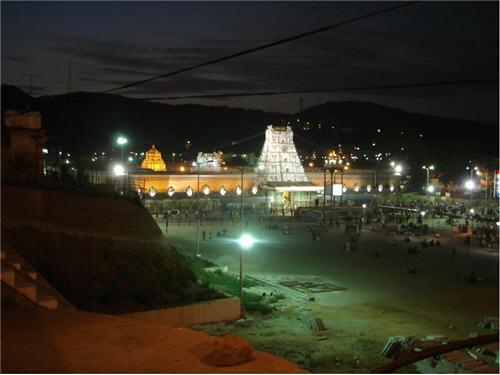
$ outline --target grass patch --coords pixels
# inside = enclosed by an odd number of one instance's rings
[[[230,296],[239,297],[239,291],[240,285],[239,278],[230,274],[222,272],[221,270],[207,271],[206,268],[215,266],[216,265],[206,260],[195,257],[185,257],[185,263],[189,269],[193,271],[197,278],[209,287],[219,290]],[[246,311],[253,312],[259,312],[263,314],[270,314],[273,310],[266,299],[265,301],[263,296],[243,291],[243,304]],[[243,288],[249,288],[261,285],[258,281],[245,277],[243,279]]]

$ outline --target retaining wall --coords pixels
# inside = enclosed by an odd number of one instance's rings
[[[161,323],[176,327],[187,327],[200,324],[204,324],[225,321],[236,320],[240,318],[240,300],[237,298],[225,298],[188,305],[170,308],[152,310],[141,312],[121,314],[120,316],[124,317],[148,322]]]

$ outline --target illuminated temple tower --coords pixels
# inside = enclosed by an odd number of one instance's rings
[[[156,149],[153,144],[152,147],[149,151],[147,151],[144,159],[141,164],[141,169],[150,169],[156,172],[166,171],[166,165],[161,156],[161,152]]]
[[[262,182],[281,185],[286,184],[307,183],[308,181],[293,141],[293,133],[290,126],[276,126],[268,125],[265,135],[265,142],[259,160],[259,177]]]

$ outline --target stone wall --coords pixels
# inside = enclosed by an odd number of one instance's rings
[[[119,316],[148,322],[167,324],[176,327],[187,327],[200,324],[204,324],[225,321],[236,320],[240,318],[240,300],[237,298],[227,298],[198,303],[170,308],[150,310],[148,311],[122,314]]]

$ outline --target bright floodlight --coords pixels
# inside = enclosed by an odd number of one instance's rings
[[[186,189],[186,193],[188,197],[191,197],[193,194],[193,190],[189,185]]]
[[[258,188],[257,186],[253,186],[251,190],[252,194],[256,195],[258,192]]]
[[[427,187],[427,191],[430,193],[433,193],[435,190],[434,186],[430,185]]]
[[[465,183],[465,187],[470,190],[474,189],[474,182],[473,180],[469,180]]]
[[[434,168],[434,165],[430,165],[432,166],[429,166],[429,170],[434,170],[435,166]]]
[[[171,198],[175,193],[175,189],[171,186],[170,186],[167,192],[167,193]]]
[[[240,245],[243,249],[248,249],[252,247],[255,242],[255,239],[249,234],[243,234],[239,239],[238,241]]]
[[[120,164],[116,164],[113,168],[113,172],[115,176],[121,176],[125,175],[125,168]]]
[[[117,138],[117,144],[122,145],[127,144],[128,142],[127,138],[121,136]]]
[[[470,214],[474,214],[475,212],[474,208],[471,208],[469,211]]]
[[[399,164],[394,167],[395,172],[399,174],[401,173],[403,169],[401,165],[399,165]]]
[[[364,209],[367,207],[366,203],[363,203],[362,206],[363,210]]]
[[[423,216],[427,215],[426,214],[426,212],[425,211],[421,211],[420,215]]]
[[[391,167],[395,167],[395,162],[393,161],[391,161],[390,165]]]
[[[242,190],[240,186],[238,185],[236,188],[236,193],[238,196],[242,194]]]
[[[219,194],[222,196],[224,196],[226,194],[226,190],[225,190],[224,186],[221,186],[219,190]]]

